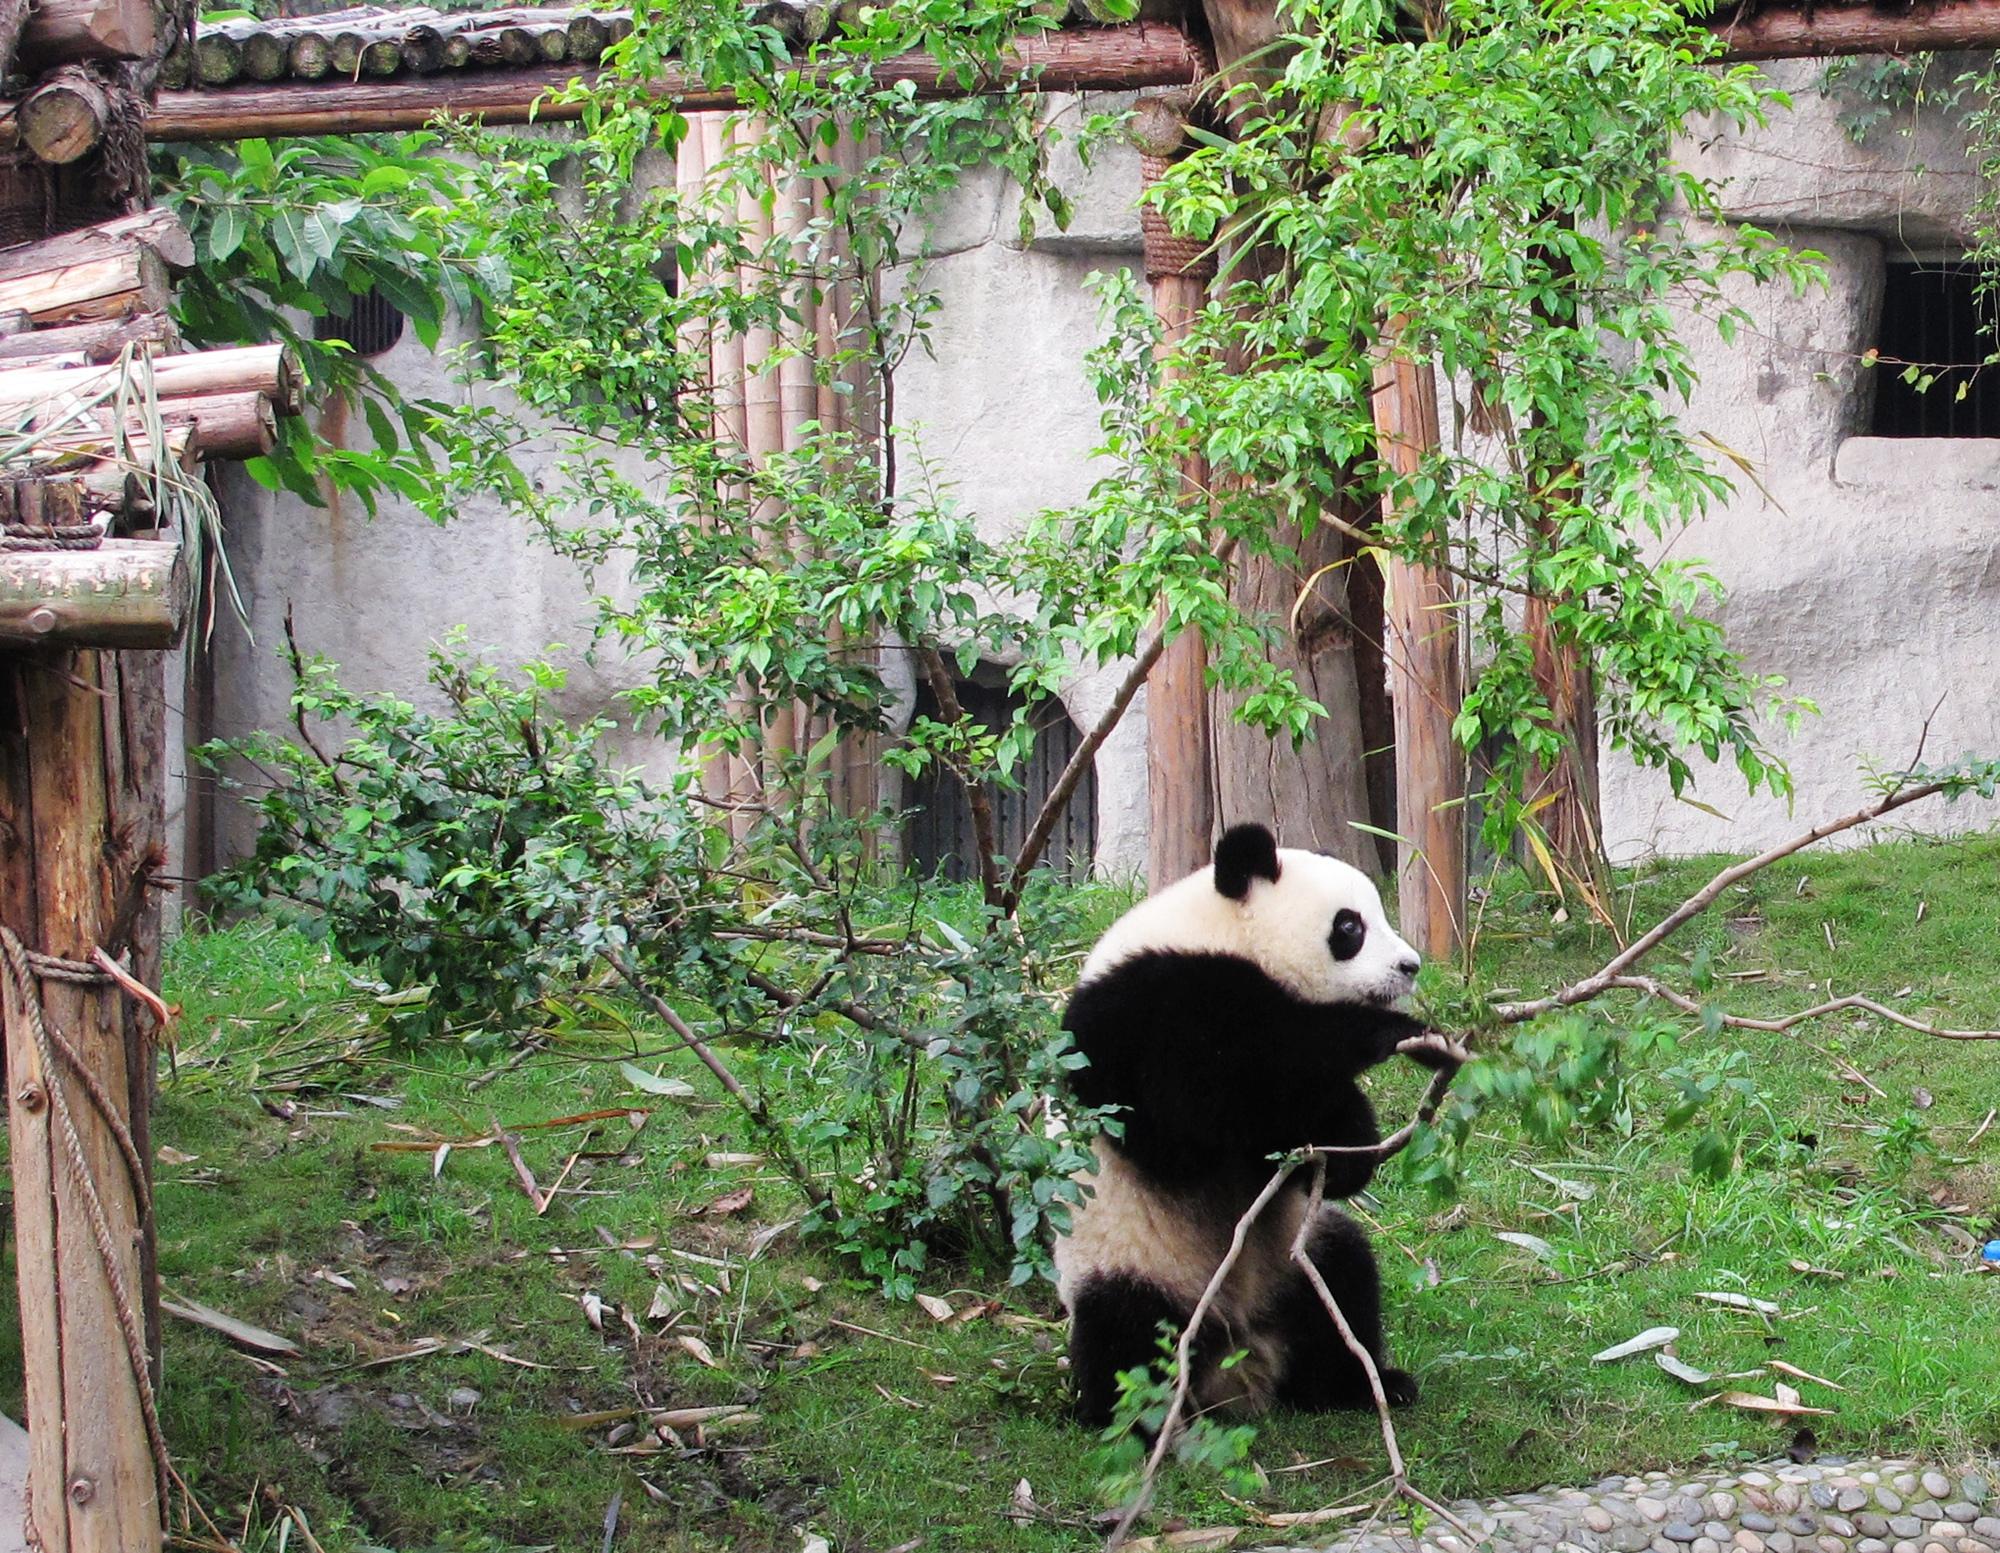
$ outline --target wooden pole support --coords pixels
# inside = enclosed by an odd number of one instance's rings
[[[1453,959],[1461,946],[1465,919],[1465,764],[1451,729],[1463,700],[1456,594],[1451,573],[1432,566],[1392,559],[1386,575],[1387,656],[1396,742],[1399,912],[1402,935],[1427,958]],[[1380,458],[1399,476],[1411,476],[1439,443],[1438,413],[1431,365],[1410,361],[1389,349],[1376,359],[1373,404]],[[1384,519],[1393,517],[1392,497],[1384,495]],[[1400,333],[1392,321],[1390,339]]]
[[[11,647],[62,645],[123,649],[165,649],[178,643],[190,604],[190,578],[178,542],[106,539],[96,551],[0,551],[0,645]]]
[[[1208,863],[1216,825],[1213,745],[1204,642],[1199,629],[1187,628],[1166,645],[1147,680],[1147,742],[1149,809],[1148,881],[1156,891]],[[1162,386],[1171,370],[1171,351],[1184,340],[1205,299],[1216,265],[1203,244],[1176,239],[1162,216],[1150,203],[1141,203],[1144,257],[1154,310],[1161,326]],[[1184,146],[1187,103],[1181,96],[1143,97],[1135,107],[1131,133],[1142,153],[1142,174],[1149,189]],[[1205,460],[1190,454],[1181,467],[1186,501],[1206,507],[1209,473]],[[1155,627],[1166,624],[1163,611]]]
[[[158,1553],[162,1516],[141,1387],[124,1334],[143,1322],[148,1289],[142,1247],[150,1227],[116,1133],[83,1083],[35,1037],[31,1009],[72,1048],[128,1134],[138,1123],[132,1095],[148,1093],[145,1073],[133,1073],[124,993],[115,987],[35,978],[24,988],[6,976],[4,1010],[16,1244],[31,1464],[29,1495],[32,1543],[46,1553]],[[123,739],[119,661],[107,654],[58,652],[11,658],[0,674],[0,866],[0,920],[30,948],[80,961],[111,936],[131,868],[116,820],[122,805],[108,729]]]

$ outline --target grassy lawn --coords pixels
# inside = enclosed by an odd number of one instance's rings
[[[291,932],[254,923],[178,943],[168,993],[187,1008],[176,1075],[164,1084],[158,1118],[161,1266],[166,1288],[293,1338],[302,1356],[257,1361],[203,1329],[169,1322],[164,1418],[183,1472],[220,1523],[247,1547],[306,1546],[282,1521],[298,1505],[324,1549],[598,1549],[616,1495],[621,1549],[798,1549],[815,1533],[840,1550],[1082,1549],[1098,1542],[1091,1441],[1066,1421],[1061,1329],[1050,1291],[969,1287],[948,1267],[929,1280],[954,1319],[886,1302],[782,1227],[798,1206],[701,1071],[677,1056],[645,1066],[689,1080],[693,1099],[644,1094],[617,1065],[629,1051],[609,1018],[506,1070],[369,1048],[374,999],[352,972]],[[1773,1357],[1842,1385],[1838,1393],[1801,1381],[1822,1449],[1958,1455],[2000,1447],[2000,1277],[1975,1272],[1967,1244],[2000,1234],[2000,1123],[1969,1143],[2000,1095],[2000,1046],[1950,1043],[1841,1018],[1774,1035],[1689,1029],[1684,1056],[1742,1051],[1786,1155],[1710,1185],[1688,1170],[1689,1140],[1642,1114],[1636,1128],[1532,1148],[1508,1129],[1478,1135],[1467,1196],[1448,1210],[1386,1174],[1367,1203],[1385,1272],[1391,1348],[1426,1389],[1400,1429],[1416,1475],[1434,1494],[1491,1495],[1600,1473],[1780,1452],[1796,1427],[1715,1404],[1641,1358],[1593,1366],[1590,1354],[1658,1323],[1680,1327],[1679,1357],[1709,1372],[1751,1370]],[[1651,962],[1670,981],[1706,950],[1732,1013],[1769,1013],[1855,990],[1953,1025],[2000,1025],[2000,840],[1795,858],[1740,889]],[[1331,1505],[1381,1473],[1373,1419],[1278,1416],[1257,1437],[1265,1512]],[[1479,986],[1542,991],[1604,959],[1610,940],[1579,920],[1557,926],[1525,890],[1492,901],[1479,942]],[[1245,1521],[1212,1479],[1169,1475],[1161,1511],[1196,1527]],[[661,1445],[629,1427],[627,1412],[718,1405],[748,1410]],[[1641,926],[1710,870],[1680,863],[1632,881],[1622,902]],[[565,1188],[539,1216],[501,1147],[434,1144],[489,1136],[496,1119],[515,1131],[535,1181]],[[19,1416],[12,1265],[0,1285],[0,1408]],[[1422,1078],[1384,1072],[1378,1109],[1393,1124]],[[1733,1291],[1777,1304],[1771,1317],[1696,1298]]]

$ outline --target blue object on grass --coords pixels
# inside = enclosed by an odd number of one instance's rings
[[[1991,1264],[2000,1265],[2000,1240],[1994,1240],[1988,1242],[1982,1249],[1982,1261]]]

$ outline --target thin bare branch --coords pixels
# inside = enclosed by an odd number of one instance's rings
[[[1192,1389],[1193,1375],[1192,1353],[1196,1336],[1245,1248],[1251,1229],[1304,1161],[1291,1160],[1281,1164],[1237,1222],[1228,1247],[1197,1302],[1176,1346],[1176,1378],[1168,1409],[1142,1471],[1140,1483],[1106,1541],[1107,1553],[1121,1547],[1149,1502],[1158,1472],[1181,1424]]]
[[[1942,1027],[1910,1017],[1864,996],[1847,994],[1776,1018],[1761,1019],[1724,1013],[1719,1016],[1724,1026],[1780,1034],[1803,1022],[1851,1009],[1862,1011],[1911,1030],[1940,1039],[1967,1041],[2000,1041],[2000,1030],[1956,1029]],[[1611,988],[1638,991],[1662,999],[1685,1013],[1700,1014],[1703,1003],[1648,976],[1622,976],[1612,979]]]
[[[793,1183],[815,1207],[825,1206],[825,1196],[793,1151],[783,1127],[772,1119],[761,1099],[750,1094],[714,1052],[618,950],[604,949],[599,954],[682,1043],[714,1076],[764,1138]]]
[[[1003,899],[996,858],[999,850],[998,830],[985,784],[954,764],[951,768],[965,790],[973,827],[983,899],[989,906],[1001,903]],[[932,645],[916,649],[943,721],[956,728],[968,721],[941,651]]]
[[[1018,905],[1026,879],[1042,855],[1067,803],[1091,768],[1095,754],[1117,726],[1168,644],[1169,632],[1157,630],[1134,659],[1111,702],[1080,743],[1046,797],[1012,865],[1000,903],[1009,913]]]
[[[1548,1012],[1586,1002],[1614,989],[1621,977],[1674,932],[1705,910],[1730,886],[1823,839],[1880,818],[1893,811],[1942,792],[1951,784],[1941,779],[1891,791],[1874,804],[1818,826],[1719,873],[1596,972],[1544,998],[1493,1005],[1492,1016],[1502,1024],[1522,1023]]]
[[[1326,1157],[1368,1155],[1385,1160],[1407,1146],[1420,1127],[1434,1118],[1455,1074],[1455,1068],[1437,1069],[1411,1121],[1374,1145],[1319,1146],[1281,1164],[1236,1222],[1227,1250],[1207,1283],[1176,1346],[1176,1377],[1169,1407],[1133,1495],[1107,1541],[1107,1551],[1120,1547],[1149,1503],[1158,1473],[1184,1416],[1193,1385],[1192,1352],[1196,1336],[1242,1252],[1254,1226],[1299,1168],[1311,1161],[1317,1174],[1322,1174]],[[1464,1046],[1440,1034],[1431,1033],[1401,1042],[1396,1050],[1404,1054],[1428,1053],[1450,1057],[1461,1063],[1472,1055]],[[1400,1457],[1391,1450],[1400,1482]],[[1314,1204],[1320,1199],[1316,1180]]]

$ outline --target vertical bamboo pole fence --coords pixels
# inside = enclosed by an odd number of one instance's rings
[[[1147,680],[1147,742],[1149,809],[1148,881],[1157,890],[1208,863],[1216,821],[1209,697],[1205,681],[1205,645],[1198,629],[1185,629],[1165,648]],[[1216,271],[1215,260],[1204,243],[1175,237],[1162,214],[1149,202],[1141,202],[1141,221],[1145,269],[1161,331],[1163,386],[1169,353],[1186,337]],[[1184,146],[1187,105],[1183,95],[1163,95],[1142,99],[1135,107],[1131,134],[1141,153],[1143,183],[1149,190]],[[1182,473],[1186,500],[1206,504],[1209,473],[1205,460],[1191,454],[1184,461]]]
[[[1465,763],[1450,729],[1464,698],[1455,589],[1451,574],[1439,567],[1392,560],[1386,576],[1387,653],[1396,738],[1399,915],[1403,936],[1428,958],[1453,958],[1461,947],[1465,917]],[[1373,408],[1380,457],[1398,476],[1411,476],[1440,442],[1435,384],[1429,363],[1408,360],[1392,344],[1384,347],[1375,366]],[[1387,336],[1393,343],[1401,332],[1397,321],[1391,321]],[[1385,496],[1383,518],[1393,518],[1392,497]]]

